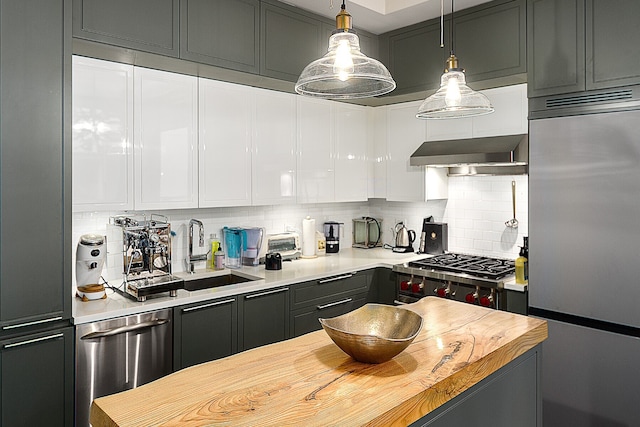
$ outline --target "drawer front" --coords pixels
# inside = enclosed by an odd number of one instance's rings
[[[360,293],[366,293],[370,287],[369,275],[362,272],[356,273],[347,273],[307,282],[294,286],[291,291],[291,309],[295,310],[313,305],[320,305],[339,299],[345,295],[352,295]]]
[[[313,305],[291,312],[291,323],[290,328],[294,337],[322,329],[321,325],[318,320],[320,318],[332,318],[349,312],[366,304],[367,300],[367,293],[361,293],[356,295],[346,295],[341,298],[336,298],[328,303]]]

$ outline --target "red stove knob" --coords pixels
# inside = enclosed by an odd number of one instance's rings
[[[409,289],[411,284],[410,285],[410,281],[401,281],[400,285],[400,289],[405,291]]]
[[[413,283],[411,289],[412,293],[421,293],[422,285],[421,283]]]
[[[477,297],[478,296],[474,293],[468,293],[467,295],[466,293],[465,300],[466,302],[471,304],[475,304]]]
[[[486,296],[482,296],[479,301],[481,306],[488,307],[492,307],[493,303],[493,297],[490,295],[484,295]]]
[[[443,298],[447,296],[448,293],[447,288],[441,287],[436,290],[436,292],[438,296]]]

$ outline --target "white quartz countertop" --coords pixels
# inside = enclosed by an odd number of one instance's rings
[[[282,270],[266,270],[264,265],[234,269],[235,273],[246,276],[253,276],[261,280],[190,292],[185,290],[178,290],[178,297],[169,297],[168,292],[148,296],[146,302],[138,302],[132,298],[121,295],[110,289],[107,290],[107,298],[85,302],[73,297],[72,318],[73,324],[81,324],[178,306],[279,287],[316,279],[379,267],[390,268],[394,265],[426,257],[424,254],[406,253],[396,253],[383,248],[368,249],[346,248],[335,254],[329,254],[310,259],[301,259],[283,262]],[[197,279],[211,276],[228,274],[230,270],[211,270],[202,268],[194,274],[180,273],[175,274],[187,280]]]

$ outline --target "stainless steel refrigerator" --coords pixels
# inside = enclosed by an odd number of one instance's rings
[[[529,295],[530,314],[549,320],[549,338],[543,345],[542,385],[544,426],[587,426],[608,427],[637,426],[640,421],[640,111],[624,111],[530,120],[529,201]]]

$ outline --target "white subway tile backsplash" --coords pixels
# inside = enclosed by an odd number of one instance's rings
[[[172,267],[174,272],[184,271],[188,244],[188,222],[192,217],[203,221],[207,241],[211,233],[221,239],[223,226],[263,226],[268,234],[286,231],[301,231],[303,218],[309,216],[316,219],[316,230],[321,231],[323,222],[330,220],[344,222],[343,246],[351,246],[352,232],[352,219],[370,215],[383,221],[383,243],[394,244],[393,229],[397,221],[403,220],[409,229],[415,230],[419,239],[423,218],[433,216],[436,222],[448,223],[449,251],[507,258],[517,257],[523,236],[528,235],[528,176],[507,176],[503,177],[449,177],[449,199],[418,203],[390,202],[380,199],[372,199],[366,202],[288,205],[278,206],[233,207],[145,212],[148,216],[152,213],[166,216],[176,234],[173,239],[172,256]],[[81,235],[87,233],[99,233],[107,236],[108,249],[107,264],[102,274],[109,280],[122,280],[122,234],[118,227],[108,226],[110,217],[124,214],[135,215],[139,212],[84,212],[73,214],[73,254],[75,266],[75,244]],[[508,229],[503,223],[513,217],[511,199],[511,180],[516,180],[517,217],[520,223],[518,229]]]
[[[449,250],[454,251],[506,258],[516,258],[519,252],[519,247],[523,241],[522,237],[528,235],[528,176],[499,176],[475,177],[449,177],[449,198],[446,207],[443,221],[449,223]],[[514,179],[516,183],[516,214],[520,226],[516,229],[511,229],[505,226],[505,222],[513,217],[511,193],[511,183]]]

